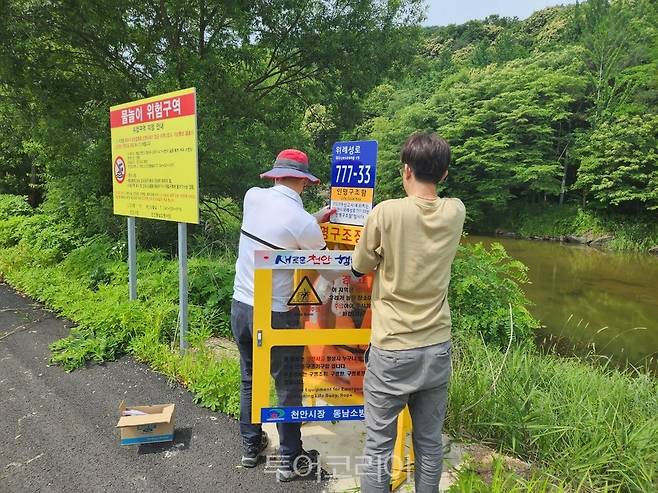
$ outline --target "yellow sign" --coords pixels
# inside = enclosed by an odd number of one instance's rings
[[[320,225],[325,242],[335,244],[356,245],[362,233],[363,227],[329,223],[324,223]]]
[[[352,202],[365,203],[372,204],[373,200],[374,192],[375,191],[371,188],[341,187],[332,187],[331,192],[331,201]]]
[[[322,301],[313,286],[308,277],[304,276],[298,286],[297,286],[287,304],[291,306],[312,305],[322,305]]]
[[[363,226],[369,213],[372,209],[373,198],[374,192],[372,188],[344,187],[332,187],[331,192],[331,206],[337,209],[331,220],[336,223],[343,225]]]
[[[114,214],[189,223],[199,223],[199,217],[196,100],[195,88],[190,88],[111,107],[110,114],[112,150],[113,192]]]

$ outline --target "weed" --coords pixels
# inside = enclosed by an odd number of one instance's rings
[[[0,221],[3,221],[13,217],[17,217],[29,215],[33,212],[33,210],[28,203],[26,197],[13,195],[0,194]]]
[[[489,471],[482,471],[473,467],[467,462],[458,469],[456,480],[447,491],[451,493],[552,493],[581,492],[580,488],[575,489],[567,488],[562,484],[555,485],[552,480],[541,473],[537,472],[529,479],[524,479],[508,469],[502,460],[498,458],[493,460]]]
[[[658,424],[654,412],[658,407],[658,381],[645,374],[625,374],[610,368],[596,367],[580,360],[542,354],[527,347],[512,347],[507,357],[476,338],[461,340],[456,346],[453,377],[451,382],[449,411],[446,420],[446,430],[458,437],[475,439],[500,446],[503,452],[526,459],[559,477],[590,485],[595,492],[605,488],[629,491],[654,491],[658,485]]]

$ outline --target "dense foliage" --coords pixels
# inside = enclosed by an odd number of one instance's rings
[[[126,297],[127,266],[125,244],[102,235],[84,239],[72,235],[70,224],[43,210],[15,215],[7,210],[22,211],[26,204],[19,197],[0,195],[0,272],[16,286],[50,305],[79,323],[68,338],[55,342],[53,360],[71,371],[91,360],[98,362],[115,358],[129,350],[134,340],[149,334],[166,345],[175,343],[178,288],[177,275],[178,263],[159,250],[140,251],[138,255],[138,310]],[[462,246],[455,262],[451,294],[455,337],[480,336],[492,345],[504,348],[510,341],[518,345],[531,341],[538,323],[527,311],[528,302],[520,285],[526,282],[525,266],[509,257],[499,244],[486,251],[481,245]],[[229,313],[233,287],[235,252],[216,256],[199,249],[189,260],[190,330],[202,334],[230,337]],[[514,333],[510,335],[510,315],[514,325]]]
[[[414,130],[433,129],[447,137],[453,148],[453,165],[442,193],[460,197],[467,205],[469,228],[480,232],[510,225],[509,211],[526,204],[576,204],[595,215],[615,214],[630,225],[654,223],[658,201],[658,5],[650,0],[619,2],[600,0],[540,10],[524,21],[495,16],[459,25],[419,29],[422,1],[324,2],[308,0],[254,2],[205,0],[196,4],[174,0],[148,5],[131,0],[116,2],[97,0],[84,4],[7,1],[0,22],[0,36],[14,41],[0,46],[0,193],[27,194],[33,207],[44,199],[86,237],[105,232],[116,238],[123,234],[122,223],[111,215],[108,112],[109,105],[193,85],[199,94],[199,152],[204,226],[202,235],[225,226],[238,213],[241,196],[282,147],[299,146],[309,151],[317,173],[326,178],[329,147],[338,138],[375,138],[381,143],[377,200],[402,194],[397,168],[400,143]],[[176,229],[164,223],[143,222],[140,227],[142,245],[170,248]]]
[[[111,184],[109,110],[111,105],[195,85],[198,96],[199,148],[201,194],[204,198],[231,197],[239,199],[282,148],[295,146],[308,149],[314,162],[322,162],[321,153],[337,135],[338,129],[349,128],[357,118],[358,100],[413,52],[419,31],[420,0],[327,2],[318,0],[219,1],[207,0],[192,3],[182,0],[147,3],[133,0],[72,2],[10,1],[3,3],[0,19],[0,39],[12,41],[0,45],[0,193],[26,194],[36,190],[44,191],[85,233],[118,232],[111,219]],[[315,166],[321,175],[329,173],[326,166]],[[150,235],[156,243],[161,231],[155,231]]]
[[[327,178],[330,143],[340,138],[375,138],[380,143],[377,201],[403,193],[397,169],[400,143],[416,130],[435,130],[447,137],[453,148],[453,165],[441,192],[465,200],[470,228],[481,230],[505,223],[525,234],[617,233],[617,245],[650,247],[658,236],[658,4],[654,0],[594,1],[539,11],[524,21],[494,16],[460,25],[419,29],[422,1],[222,0],[139,2],[134,0],[30,1],[8,0],[1,5],[0,44],[0,190],[0,199],[0,271],[7,281],[78,323],[70,336],[53,344],[53,361],[70,371],[91,361],[106,361],[128,352],[188,387],[203,405],[235,415],[238,409],[239,370],[234,358],[218,358],[203,342],[211,335],[229,335],[228,316],[240,198],[281,148],[295,146],[308,150],[318,175]],[[455,262],[450,294],[458,351],[447,428],[456,435],[483,439],[543,466],[566,481],[595,490],[649,491],[656,488],[656,386],[645,375],[635,379],[581,362],[542,357],[528,343],[536,326],[520,286],[526,280],[524,267],[499,248],[462,247]],[[139,221],[139,300],[129,303],[126,294],[126,248],[122,220],[111,213],[109,109],[111,105],[195,85],[198,94],[202,224],[192,230],[190,269],[190,340],[193,350],[183,357],[176,353],[176,263],[166,250],[174,245],[175,224]]]
[[[529,302],[521,286],[528,282],[526,274],[527,269],[521,262],[511,259],[500,244],[493,244],[489,251],[480,244],[473,245],[461,245],[453,264],[449,296],[452,321],[455,328],[455,335],[458,339],[467,336],[479,336],[489,344],[502,348],[511,343],[521,344],[532,340],[534,329],[538,327],[537,322],[528,311]]]
[[[185,357],[177,356],[177,261],[159,250],[138,251],[138,301],[128,301],[126,284],[127,270],[125,242],[103,235],[85,239],[72,233],[72,225],[57,213],[44,208],[33,211],[22,197],[0,194],[0,272],[11,284],[77,323],[69,336],[53,343],[51,361],[70,371],[88,363],[112,360],[128,352],[188,386],[202,405],[236,415],[238,408],[239,373],[235,359],[219,358],[204,344],[210,335],[230,337],[229,315],[234,272],[235,253],[211,256],[205,248],[199,248],[189,261],[189,340],[193,350]],[[525,281],[525,266],[511,259],[499,245],[488,252],[481,245],[461,247],[456,263],[451,295],[454,307],[454,331],[457,338],[482,337],[493,346],[522,345],[529,342],[538,323],[527,311],[528,302],[519,285]],[[510,314],[514,322],[514,337],[510,342]]]
[[[591,0],[586,3],[541,10],[522,22],[493,16],[483,21],[472,21],[462,25],[427,29],[422,45],[402,81],[386,81],[374,89],[361,105],[366,117],[353,132],[356,136],[376,138],[380,143],[382,164],[378,190],[380,199],[401,194],[396,170],[401,139],[417,129],[437,129],[453,146],[453,165],[443,193],[464,199],[472,226],[483,230],[513,204],[551,204],[574,203],[592,211],[622,214],[634,220],[649,222],[658,208],[658,133],[658,3],[650,1],[614,2]]]

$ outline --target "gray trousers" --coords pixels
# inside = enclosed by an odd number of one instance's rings
[[[365,462],[361,477],[361,492],[366,493],[381,493],[389,491],[392,453],[397,434],[397,417],[408,403],[412,421],[412,440],[415,456],[415,487],[417,493],[437,493],[442,470],[442,429],[447,403],[448,384],[451,373],[451,341],[415,349],[392,351],[379,349],[373,346],[368,350],[364,388],[366,439],[364,450]]]

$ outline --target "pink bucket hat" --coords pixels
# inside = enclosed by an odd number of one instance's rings
[[[274,163],[273,169],[260,175],[261,178],[275,179],[278,178],[306,178],[315,184],[320,183],[320,180],[309,172],[310,168],[307,155],[303,152],[295,149],[285,149],[279,153]]]

